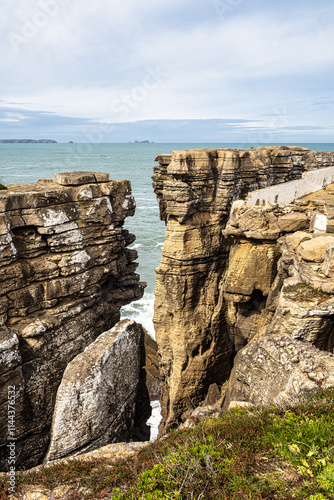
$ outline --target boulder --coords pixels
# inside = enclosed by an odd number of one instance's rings
[[[313,239],[301,242],[297,248],[297,252],[301,257],[303,259],[307,261],[316,262],[323,262],[325,258],[327,245],[334,244],[334,236],[328,235],[316,237]]]
[[[60,385],[58,389],[52,423],[50,446],[44,461],[49,461],[93,450],[109,443],[120,442],[131,439],[131,430],[134,424],[135,411],[141,367],[140,350],[140,345],[144,340],[144,331],[140,325],[130,320],[123,320],[110,330],[101,335],[80,354],[71,361],[66,368]]]
[[[9,386],[15,385],[17,390],[16,407],[16,469],[32,467],[42,462],[48,449],[52,418],[57,390],[67,365],[101,334],[109,330],[120,320],[120,307],[142,297],[145,285],[136,273],[136,251],[127,248],[136,238],[123,227],[125,218],[134,214],[135,205],[129,180],[109,181],[109,174],[90,172],[67,172],[57,177],[58,183],[51,179],[41,179],[37,184],[9,185],[7,190],[0,192],[0,340],[4,339],[0,356],[0,396],[0,470],[7,470],[8,465],[6,396]],[[147,409],[143,400],[143,411],[136,402],[136,422],[141,427],[140,418],[144,421]]]
[[[307,218],[306,214],[302,213],[289,213],[291,214],[286,214],[278,218],[278,223],[280,231],[289,233],[297,231],[301,231],[308,228],[309,224],[308,218]]]

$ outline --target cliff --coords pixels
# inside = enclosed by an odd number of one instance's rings
[[[1,376],[0,399],[0,470],[6,470],[8,454],[7,444],[9,436],[15,439],[16,467],[31,467],[43,461],[50,444],[51,423],[54,416],[53,435],[60,410],[68,418],[82,419],[83,408],[96,406],[99,396],[91,388],[104,382],[110,387],[103,387],[105,398],[104,404],[106,421],[97,430],[94,421],[81,421],[81,429],[86,429],[86,440],[78,438],[75,446],[72,441],[62,453],[83,449],[88,450],[95,444],[102,445],[120,438],[130,439],[133,426],[145,433],[145,421],[150,413],[148,393],[145,384],[144,333],[139,325],[121,324],[115,332],[110,330],[120,320],[120,307],[142,297],[145,284],[139,282],[139,276],[135,273],[137,252],[127,248],[136,238],[123,228],[125,218],[134,214],[135,206],[129,181],[109,181],[108,174],[85,172],[56,174],[55,180],[43,179],[36,184],[10,185],[7,191],[0,191],[0,258],[1,275],[0,306],[0,366]],[[67,377],[63,382],[63,394],[69,380],[81,372],[82,382],[73,394],[77,400],[67,408],[58,403],[58,413],[54,415],[57,391],[65,372]],[[8,416],[9,388],[14,391],[12,428],[8,429]],[[119,357],[116,373],[109,377],[106,367],[115,356]],[[70,429],[73,423],[67,425],[62,431],[64,440],[71,441]],[[123,423],[114,422],[119,431],[112,433],[112,422],[121,416],[126,415]],[[52,442],[48,456],[59,456],[59,449]],[[120,401],[115,402],[112,387],[116,387]],[[91,377],[85,389],[84,381],[90,373]],[[101,417],[101,406],[95,417]],[[133,372],[129,380],[127,369]],[[91,351],[84,351],[92,344]]]
[[[253,355],[248,357],[248,365],[243,367],[245,388],[238,393],[234,392],[239,375],[234,371],[227,387],[236,354],[267,326],[271,320],[281,325],[281,318],[271,318],[277,306],[275,302],[283,284],[282,272],[277,270],[277,264],[288,266],[287,262],[281,260],[283,243],[275,244],[278,238],[301,229],[309,233],[312,216],[305,210],[298,210],[291,220],[289,209],[273,214],[264,210],[265,222],[256,210],[248,210],[247,217],[240,221],[241,226],[235,227],[232,212],[229,233],[223,232],[229,218],[232,202],[246,198],[251,191],[300,179],[304,172],[334,166],[334,153],[312,152],[305,147],[260,147],[255,150],[202,150],[176,151],[171,155],[159,155],[156,159],[160,165],[154,169],[153,186],[159,202],[161,219],[166,221],[166,236],[161,263],[156,272],[156,294],[154,320],[160,356],[160,367],[162,379],[162,403],[163,421],[160,428],[162,432],[184,421],[189,411],[203,402],[211,384],[217,384],[226,400],[252,401],[252,396],[245,394],[248,373]],[[318,315],[324,326],[315,345],[329,350],[332,346],[330,306],[327,313]],[[267,236],[263,237],[263,227],[267,227]]]

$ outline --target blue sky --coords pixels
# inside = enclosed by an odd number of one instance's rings
[[[265,0],[102,0],[2,0],[0,22],[1,51],[0,138],[50,138],[63,142],[113,142],[148,139],[157,142],[191,141],[234,142],[334,142],[334,26],[334,2],[330,0],[284,0],[278,1]]]

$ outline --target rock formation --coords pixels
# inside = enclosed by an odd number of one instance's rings
[[[120,307],[142,297],[144,286],[135,272],[137,252],[126,247],[136,238],[123,228],[124,219],[134,214],[135,206],[129,181],[109,181],[108,174],[85,172],[56,174],[55,180],[41,179],[37,184],[9,185],[8,190],[0,192],[0,264],[1,268],[0,313],[0,368],[1,376],[0,399],[0,469],[5,470],[7,463],[7,438],[11,436],[16,438],[16,467],[31,467],[43,461],[49,445],[51,424],[58,387],[68,364],[103,333],[113,327],[120,320]],[[140,426],[148,407],[148,393],[143,390],[137,393],[135,424]],[[16,391],[14,428],[8,433],[8,387],[14,387]],[[146,387],[141,374],[140,386]],[[138,352],[138,359],[142,359],[142,353]]]
[[[245,199],[250,191],[299,179],[305,171],[334,166],[334,153],[312,152],[306,148],[275,146],[248,150],[214,149],[204,150],[176,151],[171,155],[160,155],[156,158],[160,165],[154,169],[153,186],[159,202],[161,219],[166,221],[166,236],[161,263],[156,272],[156,294],[154,320],[161,361],[163,421],[160,428],[162,432],[178,424],[186,417],[188,409],[199,405],[204,399],[211,383],[216,383],[222,389],[230,375],[236,353],[253,339],[259,331],[264,332],[273,318],[283,280],[282,271],[276,272],[282,249],[275,244],[279,237],[297,231],[309,231],[315,210],[281,208],[274,214],[272,209],[259,211],[257,207],[248,207],[236,222],[238,202],[229,217],[233,201]],[[322,252],[326,259],[322,265],[324,272],[332,273],[331,248],[324,244]],[[331,334],[321,335],[317,345],[331,345]],[[322,314],[323,330],[332,328]],[[229,232],[223,232],[229,218]]]
[[[141,367],[145,362],[138,355],[144,342],[144,332],[141,326],[130,320],[123,320],[110,330],[102,334],[80,354],[71,361],[66,368],[60,385],[58,389],[53,417],[50,446],[45,460],[49,461],[85,452],[99,448],[102,444],[130,440],[137,395]]]

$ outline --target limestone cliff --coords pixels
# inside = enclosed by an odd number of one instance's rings
[[[248,343],[260,329],[266,325],[269,317],[262,313],[272,307],[282,284],[277,277],[277,263],[282,252],[276,245],[276,238],[293,231],[309,228],[310,220],[303,210],[291,221],[288,213],[282,213],[274,219],[272,214],[249,212],[243,226],[236,228],[232,220],[230,233],[223,234],[233,201],[245,198],[250,191],[299,179],[305,171],[334,166],[334,153],[312,152],[306,148],[277,146],[246,150],[217,149],[176,151],[171,155],[161,155],[156,158],[160,165],[154,169],[153,184],[159,203],[161,217],[166,223],[166,236],[161,263],[156,272],[156,294],[154,320],[161,361],[163,422],[160,428],[161,432],[180,423],[184,418],[188,409],[196,406],[204,400],[210,384],[215,383],[221,388],[229,378],[236,352]],[[269,228],[266,238],[262,238],[263,227]],[[233,238],[241,237],[238,245]]]
[[[1,271],[0,308],[0,469],[5,470],[7,458],[8,386],[16,386],[15,412],[16,466],[32,467],[43,460],[49,446],[51,423],[58,388],[67,365],[101,334],[114,326],[119,320],[121,306],[142,297],[145,284],[139,282],[139,276],[135,273],[137,252],[126,247],[136,239],[123,226],[125,218],[134,214],[135,206],[129,181],[110,181],[107,173],[75,172],[68,174],[56,174],[55,180],[43,179],[36,184],[10,185],[7,191],[0,191],[0,262]],[[147,390],[143,379],[140,383],[141,395],[135,395],[137,425],[149,411]]]

